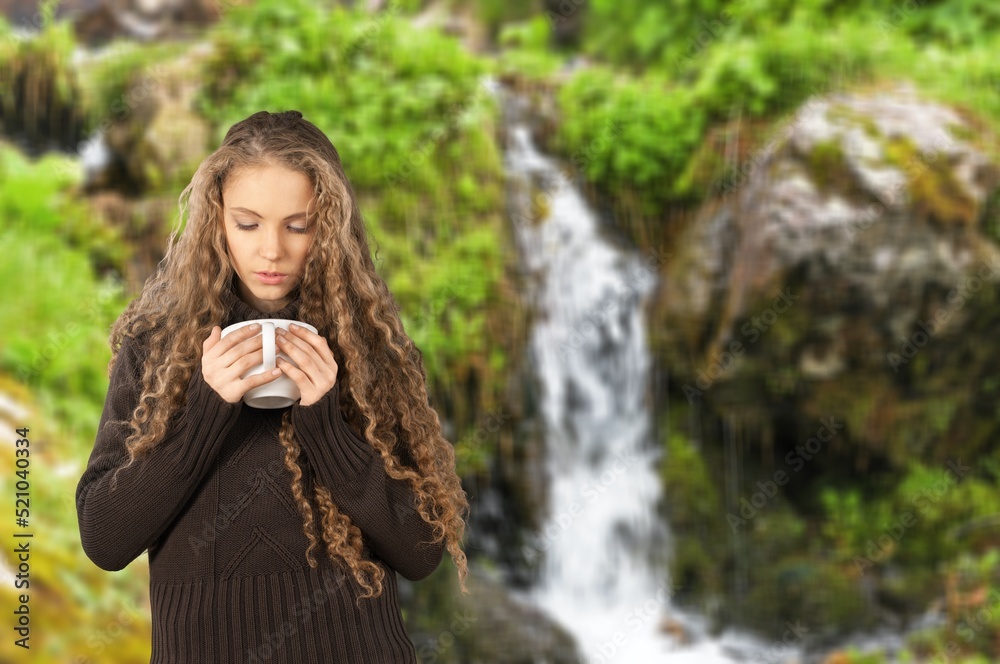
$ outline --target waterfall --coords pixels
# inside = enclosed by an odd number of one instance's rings
[[[763,649],[754,639],[728,632],[721,637],[707,637],[704,621],[674,609],[671,599],[673,588],[652,557],[653,552],[669,552],[670,534],[655,514],[660,491],[661,448],[652,432],[649,398],[650,357],[646,346],[643,306],[658,278],[657,256],[642,256],[613,247],[600,235],[597,218],[573,183],[559,171],[558,164],[535,149],[528,127],[519,119],[521,99],[505,96],[505,157],[510,211],[521,263],[535,289],[531,294],[538,315],[529,347],[541,388],[541,408],[545,426],[549,501],[547,523],[526,548],[526,555],[542,561],[540,581],[527,599],[543,608],[576,637],[580,650],[591,663],[697,662],[701,663],[749,661]]]

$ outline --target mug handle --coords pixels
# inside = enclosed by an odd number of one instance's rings
[[[264,373],[268,373],[276,368],[276,351],[275,324],[272,322],[265,322],[261,324],[261,332],[263,339]]]

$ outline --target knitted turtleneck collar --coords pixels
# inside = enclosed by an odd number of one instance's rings
[[[241,299],[236,288],[236,278],[235,274],[230,287],[222,292],[221,297],[222,303],[226,306],[229,313],[224,327],[241,321],[271,318],[296,319],[301,302],[300,291],[298,287],[292,292],[293,298],[286,306],[276,311],[268,313],[262,312]]]

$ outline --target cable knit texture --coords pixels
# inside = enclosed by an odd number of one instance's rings
[[[357,599],[362,590],[350,575],[317,549],[318,569],[309,568],[305,555],[307,546],[278,435],[284,409],[265,410],[226,401],[205,382],[199,367],[191,376],[186,404],[152,452],[119,472],[113,489],[112,473],[127,462],[127,422],[139,399],[144,352],[141,341],[126,337],[114,368],[94,447],[76,492],[82,546],[94,563],[106,570],[120,570],[148,549],[152,622],[152,664],[344,663],[415,664],[417,660],[399,611],[395,570],[410,580],[421,580],[438,567],[444,551],[443,543],[431,544],[432,528],[419,517],[408,483],[388,477],[381,458],[360,432],[355,431],[340,412],[338,383],[314,405],[290,405],[308,496],[316,479],[328,488],[339,507],[363,533],[365,557],[387,570],[381,597]],[[232,289],[223,295],[230,314],[220,325],[261,318],[296,318],[300,301],[297,297],[280,311],[264,314],[244,303]]]

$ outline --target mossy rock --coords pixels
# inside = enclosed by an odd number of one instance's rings
[[[720,517],[723,512],[717,489],[702,454],[681,431],[673,429],[666,438],[666,450],[660,470],[664,488],[663,505],[664,516],[673,530],[685,534],[675,540],[669,563],[669,575],[675,588],[680,602],[693,601],[701,597],[719,597],[723,592],[722,573],[726,552],[726,524]]]
[[[912,205],[916,215],[927,218],[944,227],[955,226],[975,227],[982,208],[955,176],[952,166],[941,154],[922,153],[907,137],[898,136],[886,140],[886,153],[890,162],[903,170],[907,176]]]

